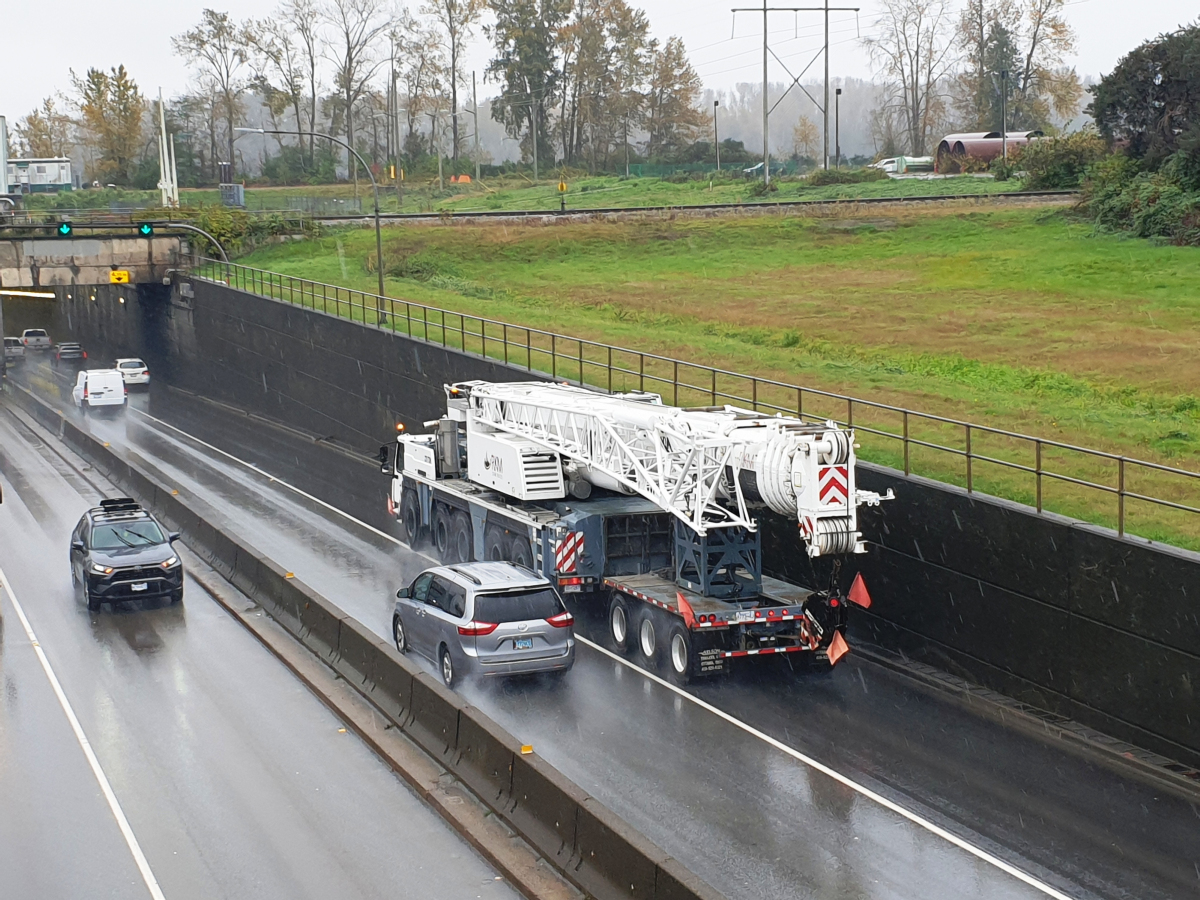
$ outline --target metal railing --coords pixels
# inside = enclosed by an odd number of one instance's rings
[[[1178,522],[1165,524],[1156,517],[1141,533],[1167,542],[1200,545],[1200,473],[1071,444],[649,353],[240,265],[203,258],[194,270],[195,276],[423,341],[450,347],[562,380],[608,391],[654,391],[674,405],[734,405],[816,421],[831,420],[854,430],[866,450],[862,458],[902,469],[906,475],[923,475],[1032,505],[1039,513],[1051,511],[1115,527],[1120,534],[1127,533],[1131,501],[1182,514]],[[1115,511],[1095,508],[1096,496],[1113,498]],[[1065,486],[1047,507],[1047,490],[1050,486]],[[947,459],[961,464],[950,468]]]

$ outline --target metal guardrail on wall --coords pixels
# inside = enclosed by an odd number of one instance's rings
[[[1184,514],[1183,524],[1156,525],[1149,535],[1174,543],[1200,544],[1200,500],[1181,501],[1200,494],[1200,473],[1084,447],[653,354],[245,266],[202,259],[193,274],[253,293],[345,318],[422,341],[459,349],[556,378],[608,391],[640,390],[657,392],[674,405],[735,405],[817,421],[832,420],[871,437],[866,457],[913,474],[959,483],[969,492],[984,491],[1034,505],[1039,513],[1047,511],[1045,491],[1052,484],[1071,488],[1050,511],[1115,526],[1120,535],[1127,532],[1130,501]],[[1020,476],[1019,486],[994,476],[981,478],[981,466]],[[1095,510],[1096,495],[1112,497],[1115,511]],[[962,469],[948,470],[945,459],[959,460]]]

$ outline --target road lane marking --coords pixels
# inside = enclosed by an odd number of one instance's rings
[[[4,571],[0,568],[0,581],[17,615],[90,766],[152,898],[156,900],[166,900],[163,893],[134,833],[79,721],[59,681],[18,600]]]
[[[1056,900],[1070,900],[1074,899],[1010,864],[861,784],[729,714],[585,637],[576,635],[576,640],[629,668],[756,738],[829,777],[889,810],[893,811],[913,823]]]
[[[578,641],[638,673],[763,742],[846,786],[860,795],[897,814],[923,829],[1024,883],[1054,900],[1071,900],[1075,899],[944,828],[763,732],[584,637],[576,635]],[[317,498],[263,470],[172,425],[139,410],[134,410],[146,418],[164,426],[284,487],[389,541],[435,563],[432,557],[410,548],[402,541]]]

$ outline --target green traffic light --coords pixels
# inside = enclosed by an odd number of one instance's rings
[[[72,225],[66,222],[64,222],[59,225],[57,230],[60,236],[68,236],[72,233],[73,229]]]
[[[139,228],[139,231],[142,236],[151,236],[154,230],[152,225],[148,223],[142,223]]]

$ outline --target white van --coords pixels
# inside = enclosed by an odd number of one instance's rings
[[[113,368],[102,370],[87,370],[79,372],[72,394],[75,404],[85,411],[123,407],[126,402],[127,389],[121,373]]]

